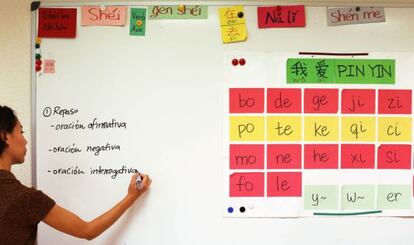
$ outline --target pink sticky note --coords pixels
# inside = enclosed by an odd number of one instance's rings
[[[39,8],[38,17],[38,37],[55,38],[75,38],[76,34],[76,30],[77,10],[76,8]]]
[[[290,6],[283,6],[261,7],[257,7],[258,17],[258,28],[267,28],[290,27],[305,27],[305,10],[304,5],[292,5]]]
[[[231,144],[230,147],[230,169],[264,169],[264,145],[252,144]]]
[[[230,104],[230,113],[264,113],[264,88],[230,88],[229,92]]]
[[[230,197],[264,197],[264,173],[233,173],[230,177]]]
[[[269,88],[267,91],[267,113],[301,113],[301,89],[291,88]]]
[[[338,89],[304,89],[304,109],[305,113],[337,113],[338,109]]]
[[[347,114],[375,114],[375,98],[376,98],[374,89],[342,89],[342,100],[341,109],[342,113]]]
[[[411,114],[412,110],[412,94],[411,90],[397,90],[383,89],[378,90],[378,114]]]
[[[304,169],[338,169],[338,144],[306,144],[304,147]]]
[[[375,144],[341,144],[341,168],[346,169],[371,169],[375,168]]]
[[[405,145],[383,144],[378,147],[378,169],[411,169],[411,145]]]
[[[81,22],[82,26],[124,26],[126,21],[126,6],[105,6],[104,8],[100,6],[81,6]]]
[[[302,196],[302,172],[267,172],[267,197],[298,197]]]
[[[267,144],[267,169],[301,169],[301,144]]]
[[[44,60],[44,67],[43,72],[46,73],[51,73],[49,74],[55,73],[55,60]]]

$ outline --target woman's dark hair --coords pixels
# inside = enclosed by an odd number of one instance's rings
[[[0,104],[0,156],[3,152],[8,146],[5,140],[6,140],[6,133],[11,133],[16,125],[18,120],[17,117],[12,109],[6,106],[1,106]]]

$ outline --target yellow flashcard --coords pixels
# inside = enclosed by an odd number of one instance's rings
[[[376,125],[375,117],[341,117],[341,135],[342,141],[351,141],[364,142],[375,141]]]
[[[221,31],[222,39],[223,43],[228,43],[244,41],[247,39],[247,32],[246,27],[243,23],[242,25],[235,25],[223,26],[221,27]]]
[[[218,8],[219,13],[221,33],[223,43],[228,43],[244,41],[247,39],[247,32],[245,16],[244,11],[244,6],[234,6],[230,7]]]
[[[267,120],[267,141],[302,141],[301,130],[301,116],[269,116]]]
[[[218,9],[219,13],[220,21],[220,25],[223,26],[232,25],[245,24],[244,7],[242,6],[234,6],[230,7],[226,7],[220,8]]]
[[[411,131],[412,125],[410,117],[378,117],[378,141],[389,142],[393,142],[400,141],[407,142],[411,141]]]
[[[258,116],[231,116],[230,119],[230,141],[264,141],[265,138],[264,133],[264,117]]]
[[[339,120],[337,116],[305,116],[304,122],[305,122],[304,128],[305,132],[305,141],[338,141],[338,124]]]

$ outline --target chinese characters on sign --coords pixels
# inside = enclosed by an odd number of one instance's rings
[[[286,68],[287,70],[287,84],[298,83],[306,83],[357,84],[395,84],[395,60],[387,59],[310,59],[305,59],[291,58],[293,59],[288,59]]]
[[[236,6],[232,7],[228,7],[219,9],[221,32],[223,43],[230,43],[244,41],[247,39],[247,33],[245,17],[244,10],[243,6]]]

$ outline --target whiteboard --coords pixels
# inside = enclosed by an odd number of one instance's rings
[[[208,20],[167,20],[147,21],[146,37],[133,37],[128,35],[128,27],[81,27],[78,22],[76,39],[43,39],[41,46],[42,58],[56,60],[55,74],[37,74],[34,79],[36,128],[36,171],[37,187],[52,197],[56,202],[87,220],[94,218],[111,207],[125,195],[130,177],[124,173],[112,178],[110,174],[91,175],[53,174],[53,170],[78,168],[88,173],[100,166],[107,169],[134,168],[149,174],[153,179],[151,190],[144,196],[112,227],[91,244],[273,244],[277,243],[298,244],[310,243],[331,244],[388,244],[395,242],[408,245],[413,237],[409,219],[356,217],[340,218],[261,219],[257,218],[239,219],[222,217],[226,207],[225,198],[227,173],[223,170],[227,148],[225,141],[227,131],[225,126],[227,111],[226,93],[229,81],[225,80],[226,54],[312,51],[341,52],[394,52],[407,54],[413,51],[414,36],[410,21],[414,16],[413,9],[386,8],[386,23],[327,28],[324,7],[306,7],[307,22],[306,28],[292,29],[257,29],[256,6],[245,6],[248,34],[247,42],[225,45],[221,44],[217,6],[210,6]],[[39,226],[39,244],[90,244],[55,231],[43,224]],[[116,120],[127,127],[106,129],[64,130],[53,130],[52,125],[92,123],[95,119],[100,122]],[[49,108],[54,112],[56,107],[78,110],[74,115],[48,115]],[[70,147],[74,145],[84,151],[77,153],[53,152],[55,146]],[[108,145],[121,148],[102,152],[86,151],[87,147]]]

